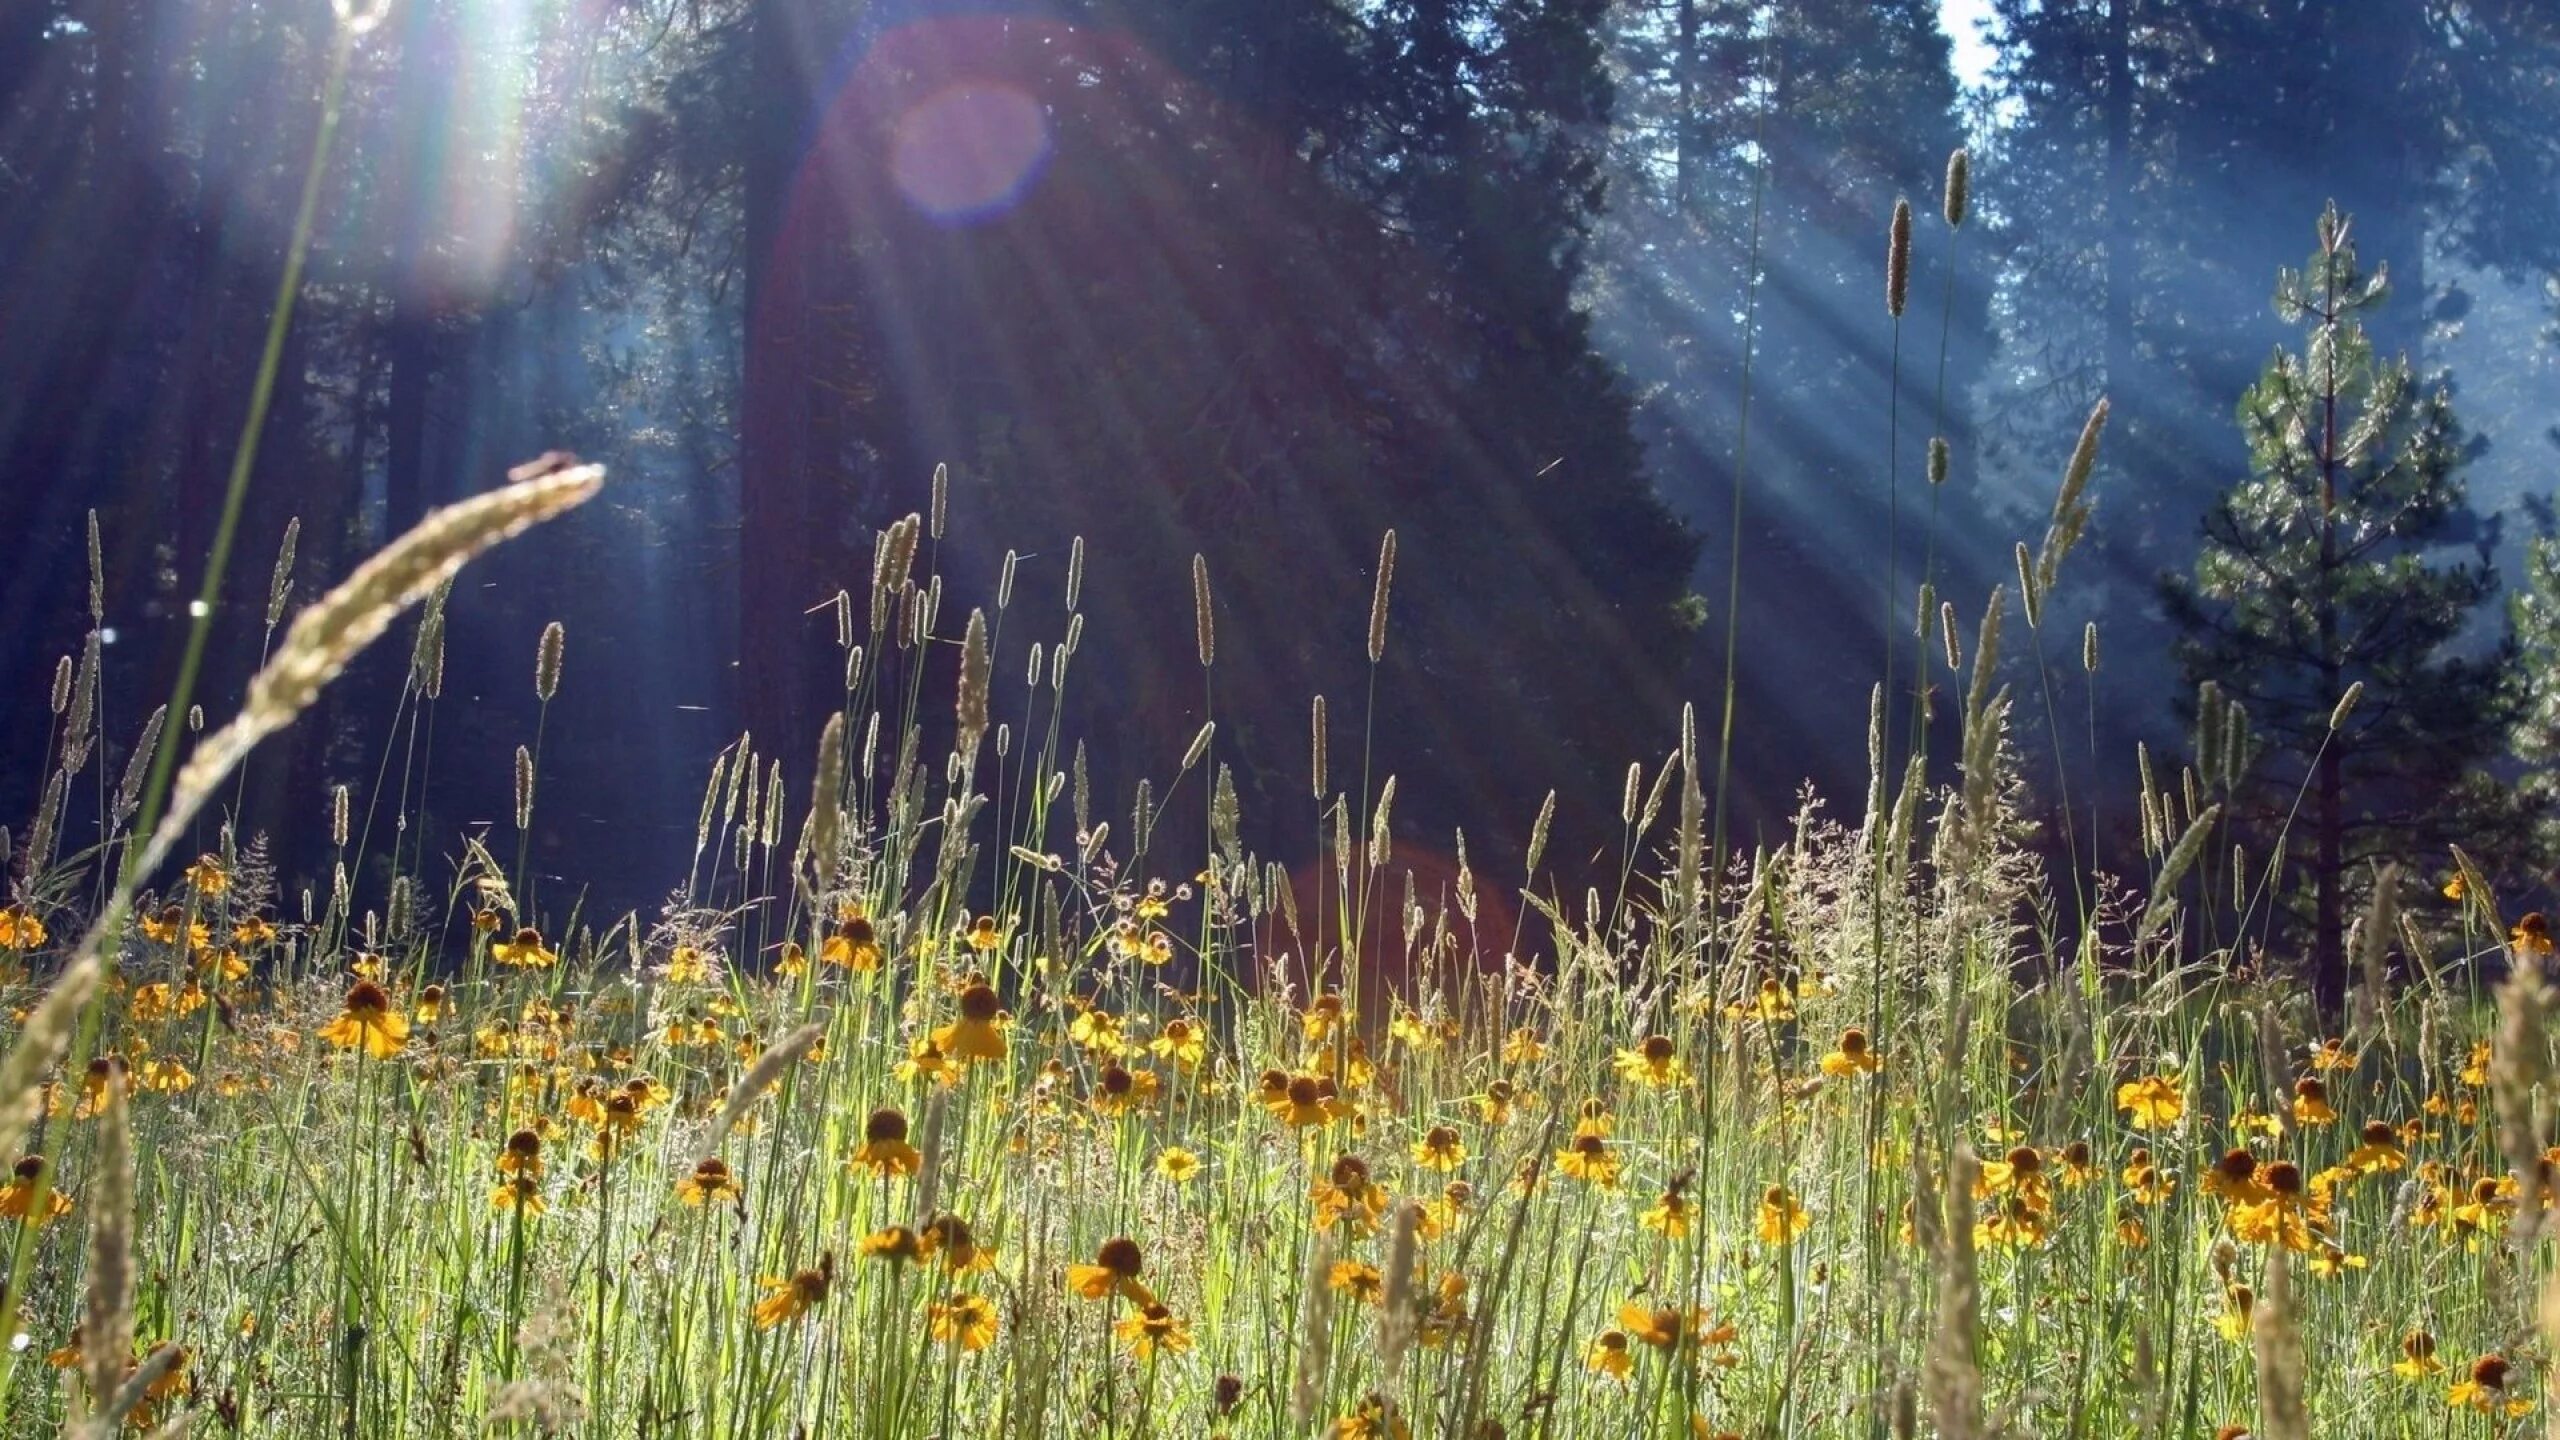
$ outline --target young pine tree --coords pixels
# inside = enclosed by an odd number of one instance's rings
[[[2377,862],[2399,860],[2412,876],[2440,867],[2448,841],[2496,854],[2517,839],[2520,804],[2492,786],[2481,767],[2498,753],[2517,704],[2514,640],[2471,654],[2455,642],[2497,587],[2488,563],[2438,563],[2429,551],[2458,537],[2470,513],[2459,476],[2464,444],[2446,391],[2421,386],[2407,360],[2376,357],[2360,318],[2385,298],[2384,273],[2359,270],[2346,223],[2332,204],[2318,221],[2319,248],[2303,272],[2282,272],[2274,308],[2304,332],[2300,353],[2279,350],[2238,406],[2252,471],[2208,511],[2192,577],[2164,577],[2162,589],[2189,683],[2211,682],[2246,705],[2267,744],[2235,807],[2238,833],[2258,865],[2282,843],[2286,867],[2278,882],[2280,944],[2307,956],[2315,997],[2324,1018],[2342,1013],[2347,972],[2344,919]],[[2341,716],[2339,701],[2361,682],[2360,701]]]

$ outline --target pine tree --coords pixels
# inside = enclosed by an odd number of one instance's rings
[[[2310,976],[2322,1015],[2340,1015],[2345,991],[2344,917],[2370,866],[2396,860],[2414,875],[2440,860],[2451,841],[2496,851],[2516,814],[2480,769],[2498,750],[2514,709],[2512,640],[2483,655],[2465,654],[2456,641],[2497,587],[2488,562],[2441,564],[2428,553],[2468,516],[2460,469],[2466,448],[2446,390],[2419,382],[2406,358],[2379,359],[2365,333],[2364,316],[2385,298],[2384,273],[2359,269],[2346,222],[2332,205],[2319,219],[2319,248],[2304,271],[2283,271],[2274,302],[2280,319],[2304,331],[2300,352],[2279,349],[2237,409],[2252,471],[2208,511],[2192,577],[2164,577],[2162,589],[2188,679],[2239,700],[2260,727],[2266,748],[2233,797],[2237,832],[2258,864],[2281,845],[2288,857],[2277,897],[2297,927],[2307,911]]]

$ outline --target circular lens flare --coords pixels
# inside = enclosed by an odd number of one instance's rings
[[[975,80],[947,85],[907,108],[894,122],[890,171],[900,192],[913,205],[935,219],[958,223],[986,218],[1009,208],[1027,190],[1050,151],[1049,125],[1040,104],[1022,90],[1002,82]]]

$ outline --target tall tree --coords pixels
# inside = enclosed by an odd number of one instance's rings
[[[2334,206],[2323,213],[2308,268],[2281,274],[2274,309],[2303,333],[2299,351],[2279,351],[2238,407],[2252,471],[2208,512],[2193,575],[2165,577],[2161,586],[2190,682],[2210,681],[2243,703],[2267,739],[2268,754],[2238,796],[2240,829],[2260,859],[2284,849],[2280,896],[2307,925],[2310,980],[2323,1016],[2341,1015],[2346,986],[2345,913],[2368,865],[2395,860],[2416,875],[2454,840],[2496,849],[2491,837],[2512,836],[2515,814],[2482,769],[2501,749],[2514,708],[2512,641],[2487,654],[2468,654],[2457,640],[2497,587],[2489,562],[2442,564],[2429,557],[2466,511],[2463,439],[2445,390],[2422,385],[2406,358],[2377,358],[2362,320],[2385,296],[2381,274],[2360,269],[2346,223]],[[2341,705],[2352,687],[2362,687],[2359,704]]]

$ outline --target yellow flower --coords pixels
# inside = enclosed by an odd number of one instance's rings
[[[1114,1238],[1105,1241],[1098,1249],[1093,1263],[1073,1263],[1066,1267],[1067,1286],[1073,1293],[1086,1300],[1105,1300],[1116,1294],[1124,1295],[1142,1305],[1154,1298],[1137,1282],[1143,1268],[1143,1254],[1136,1242],[1126,1238]]]
[[[934,1217],[925,1224],[920,1236],[923,1254],[929,1258],[938,1258],[946,1272],[956,1275],[985,1271],[993,1268],[994,1256],[991,1248],[978,1243],[969,1224],[957,1215],[945,1213]]]
[[[1364,1399],[1353,1413],[1338,1418],[1329,1433],[1329,1440],[1410,1440],[1410,1428],[1388,1401],[1374,1392]]]
[[[1683,1085],[1689,1077],[1689,1069],[1678,1055],[1673,1041],[1667,1036],[1655,1034],[1646,1037],[1636,1049],[1618,1051],[1614,1067],[1622,1077],[1650,1088],[1660,1089]]]
[[[490,957],[498,963],[512,968],[531,969],[547,968],[557,964],[559,958],[556,952],[546,947],[539,931],[529,926],[519,929],[511,940],[493,943],[489,948]]]
[[[903,1112],[892,1106],[874,1110],[866,1122],[863,1144],[854,1151],[850,1163],[880,1177],[916,1175],[921,1167],[921,1154],[908,1142],[909,1124]]]
[[[660,977],[669,984],[695,984],[706,983],[712,978],[713,964],[711,955],[700,947],[687,944],[678,944],[671,950]]]
[[[392,1008],[388,993],[374,980],[358,980],[345,994],[341,1016],[318,1031],[319,1037],[340,1049],[361,1049],[376,1059],[387,1059],[397,1054],[410,1036],[409,1020]]]
[[[1201,1167],[1201,1163],[1194,1153],[1180,1146],[1168,1146],[1159,1153],[1155,1162],[1156,1171],[1166,1179],[1178,1185],[1194,1177]]]
[[[1311,1188],[1310,1199],[1315,1208],[1317,1228],[1328,1228],[1347,1220],[1349,1228],[1362,1236],[1374,1233],[1386,1206],[1387,1191],[1373,1179],[1367,1163],[1355,1155],[1344,1154],[1334,1160],[1326,1180],[1316,1182]]]
[[[865,1257],[892,1263],[902,1262],[915,1263],[923,1260],[923,1246],[920,1236],[906,1226],[894,1225],[873,1232],[860,1242],[860,1253]]]
[[[1511,1030],[1505,1038],[1501,1054],[1503,1063],[1510,1066],[1522,1066],[1536,1063],[1544,1057],[1546,1050],[1544,1042],[1533,1028],[1524,1026]]]
[[[833,1252],[825,1252],[817,1267],[799,1270],[788,1278],[762,1277],[759,1282],[767,1292],[752,1311],[753,1323],[760,1329],[772,1329],[802,1316],[824,1302],[829,1292],[834,1272]]]
[[[2242,1344],[2249,1336],[2254,1307],[2254,1292],[2248,1285],[2231,1285],[2227,1291],[2225,1308],[2213,1317],[2214,1327],[2225,1340]]]
[[[2413,1329],[2404,1336],[2400,1346],[2402,1358],[2392,1364],[2393,1371],[2405,1380],[2421,1381],[2444,1370],[2444,1362],[2436,1356],[2437,1342],[2430,1333],[2422,1329]]]
[[[1820,1058],[1819,1067],[1823,1074],[1836,1078],[1845,1078],[1861,1074],[1874,1074],[1882,1068],[1881,1058],[1874,1053],[1864,1029],[1850,1027],[1843,1030],[1834,1049]]]
[[[2183,1092],[2175,1081],[2164,1075],[2154,1074],[2119,1086],[2116,1095],[2116,1108],[2129,1112],[2130,1122],[2137,1130],[2167,1129],[2175,1125],[2184,1113],[2185,1103]]]
[[[1723,1329],[1709,1331],[1707,1313],[1701,1308],[1682,1309],[1669,1307],[1649,1308],[1629,1301],[1621,1306],[1617,1315],[1618,1325],[1630,1338],[1657,1349],[1671,1350],[1692,1338],[1702,1344],[1722,1344],[1730,1338]]]
[[[1614,1328],[1605,1331],[1593,1341],[1587,1352],[1586,1363],[1589,1370],[1623,1381],[1635,1368],[1629,1338],[1625,1332]]]
[[[43,945],[49,936],[44,924],[28,906],[22,904],[0,910],[0,948],[24,950]]]
[[[541,1194],[539,1180],[531,1175],[515,1175],[501,1179],[493,1189],[491,1197],[492,1207],[504,1211],[516,1211],[528,1216],[537,1216],[546,1212],[548,1206]]]
[[[1811,1219],[1802,1206],[1783,1185],[1772,1185],[1765,1190],[1757,1212],[1754,1231],[1765,1244],[1787,1245],[1810,1229]]]
[[[1383,1277],[1377,1267],[1361,1261],[1347,1260],[1334,1263],[1328,1274],[1328,1287],[1334,1291],[1349,1295],[1363,1303],[1376,1304],[1383,1295]]]
[[[1421,1140],[1412,1143],[1410,1151],[1414,1163],[1421,1168],[1442,1171],[1456,1170],[1467,1158],[1467,1152],[1456,1129],[1448,1126],[1433,1126]]]
[[[1150,1051],[1161,1059],[1170,1059],[1186,1073],[1197,1069],[1207,1058],[1206,1032],[1198,1022],[1177,1016],[1166,1021],[1161,1031],[1149,1044]]]
[[[1411,1011],[1401,1011],[1391,1022],[1389,1033],[1390,1038],[1419,1053],[1428,1054],[1439,1049],[1443,1038],[1441,1032]]]
[[[971,949],[980,953],[992,952],[1004,945],[1004,936],[996,918],[991,915],[979,915],[971,925],[966,935],[966,942]]]
[[[2346,1156],[2345,1165],[2362,1175],[2403,1169],[2407,1162],[2406,1152],[2400,1142],[2398,1131],[2389,1122],[2377,1120],[2365,1124],[2360,1135],[2360,1144]]]
[[[2467,895],[2467,883],[2464,874],[2457,871],[2446,880],[2441,888],[2442,897],[2452,901],[2461,901]]]
[[[229,877],[219,857],[211,854],[204,854],[184,871],[184,877],[200,896],[210,897],[221,896],[228,889]]]
[[[2510,1396],[2506,1390],[2512,1367],[2503,1356],[2493,1353],[2474,1360],[2467,1379],[2454,1385],[2448,1393],[2448,1404],[2456,1408],[2469,1408],[2487,1415],[2502,1415],[2511,1418],[2530,1413],[2532,1401],[2522,1395]]]
[[[2510,942],[2519,954],[2542,958],[2552,956],[2554,945],[2549,924],[2542,912],[2535,911],[2524,914],[2511,929]]]
[[[2343,1040],[2333,1037],[2317,1041],[2310,1048],[2310,1065],[2316,1071],[2326,1073],[2353,1070],[2359,1060],[2356,1052],[2347,1050]]]
[[[1159,1354],[1180,1354],[1192,1348],[1193,1342],[1189,1326],[1159,1302],[1142,1305],[1137,1312],[1120,1320],[1114,1327],[1115,1334],[1136,1360],[1150,1360]]]
[[[1622,1161],[1601,1134],[1579,1134],[1568,1147],[1556,1153],[1555,1163],[1558,1170],[1570,1178],[1581,1180],[1597,1189],[1614,1190],[1618,1185],[1622,1169]]]
[[[34,1208],[35,1183],[44,1163],[42,1155],[26,1155],[14,1164],[11,1181],[0,1189],[0,1217],[25,1220]],[[37,1224],[42,1225],[69,1213],[73,1207],[72,1201],[58,1189],[49,1188],[42,1214],[35,1217]]]
[[[949,1058],[963,1065],[976,1061],[1003,1060],[1007,1053],[1000,999],[992,987],[982,982],[969,985],[959,996],[959,1020],[933,1031],[933,1041]]]
[[[1510,1081],[1496,1079],[1488,1083],[1484,1093],[1475,1099],[1479,1117],[1485,1125],[1498,1126],[1507,1123],[1515,1107],[1531,1098],[1519,1093]]]
[[[957,1067],[949,1060],[940,1044],[928,1037],[918,1037],[913,1044],[908,1058],[899,1062],[892,1072],[901,1083],[912,1084],[920,1080],[930,1079],[945,1087],[957,1085]]]
[[[2303,1076],[2296,1081],[2291,1109],[2296,1123],[2308,1127],[2323,1127],[2337,1122],[2337,1112],[2329,1099],[2326,1084],[2314,1076]]]
[[[821,943],[820,959],[822,964],[861,973],[876,971],[880,966],[882,953],[875,925],[859,907],[848,905],[841,910],[832,931]]]
[[[1327,1078],[1306,1074],[1291,1076],[1275,1071],[1266,1074],[1259,1102],[1276,1117],[1293,1128],[1328,1126],[1351,1113],[1351,1106],[1339,1099],[1333,1082]],[[1280,1082],[1274,1090],[1270,1082],[1276,1076]]]
[[[1665,1192],[1656,1204],[1642,1213],[1639,1223],[1646,1229],[1675,1240],[1687,1237],[1691,1227],[1691,1206],[1677,1190]]]
[[[701,1159],[688,1176],[678,1182],[674,1190],[680,1202],[701,1209],[724,1199],[734,1205],[743,1202],[743,1188],[724,1160],[714,1156]]]
[[[930,1333],[933,1338],[972,1353],[986,1349],[998,1335],[998,1317],[993,1303],[983,1296],[959,1292],[933,1304],[929,1312]]]

